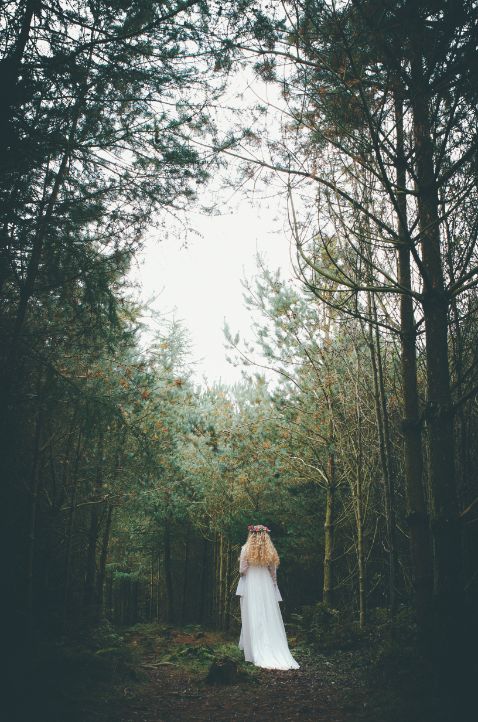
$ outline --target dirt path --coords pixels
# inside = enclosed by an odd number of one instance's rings
[[[301,670],[281,671],[262,670],[249,665],[242,679],[235,684],[213,685],[206,683],[207,665],[194,667],[186,663],[168,662],[171,655],[177,659],[188,655],[194,657],[195,650],[213,649],[226,641],[218,635],[202,634],[197,638],[176,631],[168,641],[166,661],[162,661],[165,649],[164,641],[144,638],[132,632],[127,642],[135,649],[142,678],[118,691],[118,696],[103,718],[110,722],[220,722],[260,720],[265,721],[271,720],[311,722],[355,722],[363,717],[366,694],[360,678],[360,663],[354,654],[342,652],[331,657],[316,657],[312,660],[305,652],[293,651],[301,666]],[[235,646],[234,642],[229,642],[231,649]]]
[[[204,685],[197,675],[187,675],[179,670],[169,670],[165,673],[161,672],[151,672],[149,682],[142,687],[140,696],[136,693],[125,703],[119,717],[114,716],[117,722],[184,722],[203,722],[210,720],[221,722],[256,720],[291,720],[339,722],[355,719],[350,697],[347,703],[348,710],[344,710],[343,697],[336,689],[322,685],[316,674],[305,671],[289,672],[260,672],[258,684],[238,684],[219,688]],[[357,705],[361,700],[361,695],[357,695]]]

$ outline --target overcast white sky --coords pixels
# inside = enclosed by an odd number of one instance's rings
[[[230,189],[218,190],[221,185],[220,177],[201,192],[200,203],[207,206],[214,200],[219,215],[205,215],[193,209],[183,221],[201,235],[189,234],[187,248],[172,225],[166,237],[163,231],[151,231],[144,248],[133,267],[130,277],[141,286],[140,298],[146,302],[155,297],[152,307],[160,313],[182,319],[192,338],[194,360],[198,362],[196,376],[198,382],[219,380],[231,384],[241,379],[241,371],[227,362],[223,330],[225,320],[233,333],[239,332],[242,338],[250,338],[251,317],[244,305],[241,281],[245,276],[252,278],[256,271],[256,257],[259,252],[270,269],[281,268],[286,278],[292,275],[287,228],[286,200],[283,194],[278,197],[270,187],[270,197],[264,197],[264,185],[253,201]],[[254,78],[251,71],[243,70],[234,75],[222,104],[233,111],[218,110],[216,121],[225,134],[237,121],[234,110],[239,111],[247,123],[251,123],[252,113],[247,110],[261,101],[265,107],[270,101],[274,107],[281,102],[279,89]],[[259,134],[271,134],[280,127],[280,114],[272,107],[259,120]],[[234,160],[226,173],[234,177]],[[261,154],[258,146],[253,153]]]
[[[242,337],[250,337],[251,318],[244,305],[241,278],[254,276],[256,269],[256,256],[259,251],[265,258],[269,268],[281,267],[287,273],[290,268],[289,243],[285,230],[285,217],[284,198],[271,200],[262,200],[252,204],[245,199],[239,201],[234,209],[221,215],[207,216],[196,213],[189,214],[188,222],[202,237],[191,236],[187,247],[171,232],[166,239],[160,231],[152,233],[132,272],[132,278],[141,284],[141,298],[145,301],[155,297],[152,307],[160,313],[183,320],[191,336],[193,347],[193,357],[198,362],[196,375],[199,382],[205,376],[209,382],[220,379],[227,384],[241,380],[240,370],[227,362],[224,344],[223,326],[225,319],[233,332],[239,331]],[[224,196],[225,211],[228,205],[225,191]]]

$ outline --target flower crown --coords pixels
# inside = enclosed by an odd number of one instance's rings
[[[265,532],[269,533],[270,529],[266,526],[262,525],[254,525],[250,524],[249,526],[248,524],[248,531],[252,533],[256,533]]]

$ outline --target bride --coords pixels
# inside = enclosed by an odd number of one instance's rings
[[[242,624],[239,646],[244,652],[245,660],[253,663],[257,666],[272,669],[296,669],[300,667],[290,653],[282,617],[278,602],[282,600],[277,584],[276,571],[279,564],[279,557],[269,535],[270,530],[264,525],[249,525],[247,541],[242,548],[239,560],[240,577],[236,592],[240,597],[241,618]]]

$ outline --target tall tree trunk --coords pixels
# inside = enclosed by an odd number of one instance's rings
[[[68,518],[66,537],[66,547],[64,573],[63,610],[63,626],[65,629],[68,616],[71,569],[72,548],[74,523],[76,511],[76,500],[78,484],[78,469],[79,465],[82,436],[81,429],[78,434],[73,473],[71,479],[70,506]]]
[[[92,613],[92,608],[95,602],[96,566],[96,555],[98,536],[98,511],[96,503],[91,506],[90,521],[88,537],[85,583],[84,588],[84,607],[88,614]]]
[[[385,461],[387,471],[386,484],[386,500],[388,511],[387,515],[389,527],[388,533],[389,537],[389,562],[390,566],[389,583],[390,610],[392,617],[395,615],[397,603],[396,596],[396,591],[398,579],[398,555],[396,538],[395,493],[395,468],[393,456],[388,408],[385,385],[381,347],[375,300],[372,296],[373,312],[375,323],[375,341],[377,353],[378,388],[383,422]]]
[[[183,579],[183,584],[181,604],[181,611],[180,616],[181,624],[184,624],[186,612],[187,591],[188,585],[188,564],[189,560],[190,534],[189,526],[188,525],[184,549],[184,556]]]
[[[30,511],[28,543],[26,574],[26,605],[29,635],[33,631],[34,610],[34,565],[36,533],[36,522],[40,473],[40,440],[42,429],[42,413],[40,408],[37,414],[34,445],[34,451],[30,482]]]
[[[154,571],[155,573],[154,565],[155,559],[153,550],[151,550],[150,569],[150,574],[149,597],[149,621],[152,622],[153,620],[154,590]]]
[[[97,569],[96,564],[99,524],[99,515],[98,504],[103,483],[103,433],[100,432],[98,447],[98,456],[95,483],[95,487],[92,502],[90,516],[90,523],[88,535],[88,540],[84,594],[84,608],[87,616],[90,621],[95,621],[97,617],[97,602],[96,589]]]
[[[217,533],[214,534],[212,566],[211,575],[211,613],[210,617],[212,625],[217,625],[218,590],[217,584],[218,574],[218,552],[219,546]]]
[[[226,574],[226,585],[225,608],[225,619],[224,626],[227,631],[230,627],[231,594],[232,572],[232,545],[228,540],[227,545],[227,551]]]
[[[164,525],[164,571],[167,602],[167,610],[168,622],[171,623],[175,621],[174,606],[173,590],[172,573],[171,552],[170,523],[169,517],[166,517]]]
[[[363,506],[362,471],[360,467],[357,467],[356,492],[357,496],[355,513],[356,517],[357,549],[359,596],[359,613],[360,627],[364,629],[366,622],[366,573],[365,552],[364,533]]]
[[[332,607],[334,603],[334,563],[333,559],[334,549],[335,513],[335,454],[332,449],[328,454],[326,497],[326,507],[324,529],[324,550],[323,573],[323,601],[327,606]],[[331,441],[332,445],[334,437],[332,432]]]
[[[106,598],[105,602],[106,606],[106,614],[107,618],[111,621],[113,620],[114,609],[113,594],[113,582],[114,578],[113,573],[110,569],[106,576]]]
[[[157,596],[156,601],[156,620],[159,624],[160,616],[160,610],[161,588],[161,556],[160,551],[158,551],[157,560],[157,580],[156,587],[157,591],[156,592]]]
[[[411,60],[412,93],[411,99],[416,157],[417,193],[421,250],[424,271],[422,304],[425,324],[427,379],[427,424],[430,453],[430,488],[432,503],[432,528],[435,556],[434,598],[439,630],[451,629],[456,619],[461,617],[463,608],[463,589],[461,539],[454,462],[454,427],[448,355],[448,299],[443,276],[437,190],[434,169],[433,145],[430,127],[429,91],[424,75],[421,48],[417,37]]]
[[[222,533],[219,534],[218,577],[218,617],[217,621],[220,629],[223,629],[224,609],[224,538]]]
[[[323,571],[323,601],[328,607],[333,607],[335,599],[334,590],[335,585],[334,562],[335,530],[335,504],[336,482],[336,453],[335,448],[336,444],[334,420],[334,390],[331,375],[327,372],[325,392],[328,414],[328,448],[326,498],[326,509],[324,525],[324,548]],[[326,313],[324,327],[326,348],[330,347],[331,341],[332,312],[330,308]]]
[[[199,621],[204,624],[208,607],[207,601],[208,597],[208,588],[207,583],[208,573],[208,556],[209,546],[207,538],[204,537],[202,548],[202,557],[200,583],[199,615]]]
[[[98,615],[102,615],[104,611],[103,607],[104,597],[104,591],[105,575],[109,544],[113,510],[113,506],[108,503],[104,525],[101,548],[99,563],[97,583],[97,603]]]
[[[67,177],[79,121],[84,107],[88,91],[88,78],[91,66],[93,49],[92,42],[87,67],[86,76],[73,109],[70,128],[66,144],[49,198],[39,215],[32,241],[32,246],[30,256],[26,265],[25,277],[20,287],[19,299],[11,336],[8,345],[2,372],[2,383],[5,389],[0,395],[0,403],[8,404],[10,400],[10,388],[15,375],[20,337],[27,316],[28,306],[33,295],[45,244],[50,226],[61,190]]]
[[[30,35],[34,13],[38,5],[38,0],[27,0],[16,43],[11,54],[4,59],[0,65],[0,71],[2,78],[3,101],[0,106],[0,163],[2,168],[9,155],[8,150],[12,139],[11,122],[13,109],[17,101],[18,82],[21,72],[21,65],[27,43]]]
[[[357,441],[356,475],[355,492],[355,510],[357,542],[358,578],[359,588],[359,611],[360,627],[363,628],[366,624],[367,609],[366,588],[366,564],[364,530],[364,509],[363,486],[363,457],[362,418],[358,393],[358,389],[356,389],[356,397],[355,401],[356,405]],[[360,368],[357,368],[357,379],[360,378]]]
[[[372,367],[375,412],[378,435],[381,465],[382,466],[388,551],[389,579],[389,605],[390,615],[394,617],[396,609],[396,587],[397,561],[395,523],[395,513],[393,501],[393,492],[394,486],[392,478],[390,442],[390,437],[388,421],[388,413],[385,395],[381,354],[380,337],[378,331],[376,306],[371,292],[368,292],[367,297],[369,321],[367,333],[367,343],[369,348]]]
[[[426,636],[432,616],[431,608],[433,577],[433,566],[428,513],[424,488],[423,471],[422,428],[420,417],[419,397],[417,380],[416,329],[412,293],[403,292],[400,297],[400,320],[401,374],[403,393],[403,416],[401,428],[404,442],[404,458],[407,507],[407,520],[410,532],[410,543],[412,563],[412,576],[414,588],[417,619],[422,635]],[[399,209],[398,226],[400,241],[398,248],[398,279],[402,288],[411,290],[412,286],[410,265],[411,259],[407,214],[406,177],[406,166],[402,91],[398,88],[395,94],[396,144],[397,167],[396,174],[398,191],[397,200]]]

